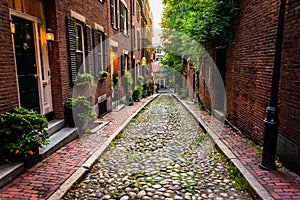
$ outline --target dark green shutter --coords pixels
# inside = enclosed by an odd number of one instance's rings
[[[111,0],[110,3],[110,9],[111,19],[111,23],[113,27],[117,25],[114,24],[115,19],[114,21],[114,8],[115,10],[113,2],[114,1],[116,0]]]
[[[93,29],[93,44],[94,60],[94,71],[95,77],[98,77],[99,76],[100,66],[98,55],[99,51],[99,47],[100,41],[99,35],[97,31]]]
[[[66,18],[67,28],[67,33],[68,49],[69,65],[70,81],[71,85],[74,85],[74,83],[76,80],[77,73],[76,56],[76,38],[75,27],[75,23],[73,19],[69,17]]]
[[[104,63],[103,67],[104,65],[103,69],[106,69],[107,72],[109,69],[109,50],[108,46],[109,48],[108,43],[109,45],[107,37],[103,32],[102,38],[103,42],[102,40],[103,48],[103,53],[104,58],[103,60],[104,62],[103,65]]]
[[[124,26],[125,22],[124,19],[125,15],[124,17],[124,11],[125,9],[123,3],[120,3],[120,31],[123,32],[124,30]]]
[[[91,37],[90,30],[91,32],[90,26],[89,28],[86,24],[85,26],[84,37],[85,45],[85,49],[86,71],[87,73],[91,73],[92,71],[92,50],[91,41]]]

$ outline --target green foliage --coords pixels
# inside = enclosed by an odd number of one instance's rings
[[[182,99],[186,99],[188,96],[188,89],[182,88],[179,92],[179,97]]]
[[[137,102],[141,100],[143,96],[143,92],[144,90],[142,86],[135,86],[132,97],[133,99],[133,101]]]
[[[108,72],[104,70],[103,70],[99,72],[100,79],[104,79],[109,76],[109,72]]]
[[[228,164],[227,166],[227,170],[229,174],[229,178],[232,180],[233,184],[234,187],[240,190],[247,190],[249,188],[249,184],[248,183],[244,178],[243,176],[238,169],[238,168],[233,165]]]
[[[2,155],[2,159],[6,159],[9,161],[14,161],[14,158],[18,157],[22,159],[29,157],[35,154],[38,148],[49,143],[49,136],[46,130],[48,122],[45,116],[37,113],[35,111],[22,108],[13,107],[11,111],[3,114],[0,119],[0,148]]]
[[[117,74],[113,74],[112,81],[112,85],[113,87],[117,87],[119,83],[119,79]]]
[[[137,83],[138,81],[138,85],[143,85],[145,82],[145,78],[141,75],[139,75],[138,78]]]
[[[223,1],[221,0],[189,0],[185,1],[173,0],[164,0],[165,7],[162,24],[163,28],[170,30],[174,30],[182,35],[186,35],[193,40],[208,49],[212,48],[216,46],[228,44],[232,38],[232,33],[231,29],[232,19],[237,8],[236,8],[234,0]],[[169,32],[164,30],[163,37],[170,43],[178,41],[184,39],[172,34],[175,38],[170,38]]]
[[[131,86],[133,83],[134,82],[132,77],[131,73],[127,71],[125,74],[125,81],[127,85]]]
[[[72,127],[74,124],[74,120],[75,120],[78,126],[78,128],[82,129],[83,124],[84,124],[97,119],[97,117],[96,113],[93,112],[90,102],[87,100],[85,96],[79,96],[76,98],[68,98],[65,102],[64,109],[65,107],[65,113],[67,114],[66,118],[67,124],[71,125]]]
[[[90,84],[91,86],[93,83],[94,77],[91,75],[87,73],[82,73],[84,74],[78,73],[76,84],[77,86],[82,85]]]
[[[178,54],[176,54],[172,51],[166,51],[162,59],[162,64],[166,66],[161,67],[159,71],[162,73],[172,74],[172,70],[170,69],[173,69],[178,72],[181,73],[182,73],[183,69],[181,56]],[[165,67],[168,67],[168,69],[165,69]]]

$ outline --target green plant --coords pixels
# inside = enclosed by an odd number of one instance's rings
[[[66,123],[71,126],[75,125],[74,120],[76,124],[80,130],[79,130],[80,132],[83,128],[84,124],[90,123],[89,122],[97,119],[97,115],[93,111],[90,103],[86,98],[85,96],[79,96],[75,98],[68,98],[65,102],[65,106],[64,104],[65,109],[65,113]]]
[[[84,85],[92,85],[93,83],[94,77],[88,73],[78,73],[77,78],[76,84],[77,86]]]
[[[89,120],[94,120],[98,117],[96,115],[92,110],[92,108],[90,103],[86,98],[85,96],[78,96],[78,97],[73,99],[73,105],[72,109],[73,111],[73,115],[81,121],[86,122],[91,121]]]
[[[38,147],[42,147],[42,145],[47,145],[49,142],[48,138],[49,138],[48,132],[46,130],[48,122],[45,116],[37,113],[35,111],[22,108],[13,107],[11,111],[3,114],[0,119],[0,136],[1,140],[0,143],[0,147],[2,154],[3,159],[10,161],[15,161],[15,159],[25,159],[37,153]]]
[[[109,72],[108,72],[104,70],[103,70],[99,72],[100,77],[98,78],[100,79],[104,79],[109,76]]]
[[[145,81],[145,78],[141,75],[139,75],[138,78],[137,83],[138,81],[138,85],[143,85]]]
[[[118,75],[117,74],[113,74],[112,81],[112,87],[114,87],[118,86],[119,80]]]
[[[142,86],[135,86],[132,97],[133,99],[133,101],[137,102],[141,100],[142,98],[143,92],[144,90]]]
[[[127,71],[125,74],[125,83],[130,86],[132,85],[134,81],[133,80],[131,73]]]

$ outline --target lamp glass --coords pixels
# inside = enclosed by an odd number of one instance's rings
[[[144,56],[142,59],[142,65],[146,65],[147,64],[146,59]]]
[[[11,32],[12,33],[14,34],[15,32],[15,25],[12,21],[10,24]]]
[[[54,34],[50,32],[46,32],[46,40],[49,41],[54,41]]]

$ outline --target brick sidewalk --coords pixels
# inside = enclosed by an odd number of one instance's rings
[[[125,121],[148,101],[150,101],[154,96],[142,100],[141,102],[135,102],[133,106],[128,106],[117,112],[110,112],[100,119],[103,121],[109,121],[111,122],[95,134],[89,135],[85,135],[69,143],[25,172],[6,186],[0,189],[0,199],[46,199],[52,195],[73,173],[77,171],[80,167],[98,148],[102,146],[105,142]]]
[[[205,123],[219,138],[243,165],[255,178],[266,190],[274,199],[300,199],[300,177],[296,174],[280,167],[277,171],[267,171],[260,169],[259,165],[261,161],[261,157],[257,149],[251,144],[247,138],[236,132],[235,132],[230,128],[225,126],[217,120],[211,117],[207,112],[201,111],[198,108],[198,106],[190,103],[185,103],[186,107],[193,112],[197,116],[201,118]]]

